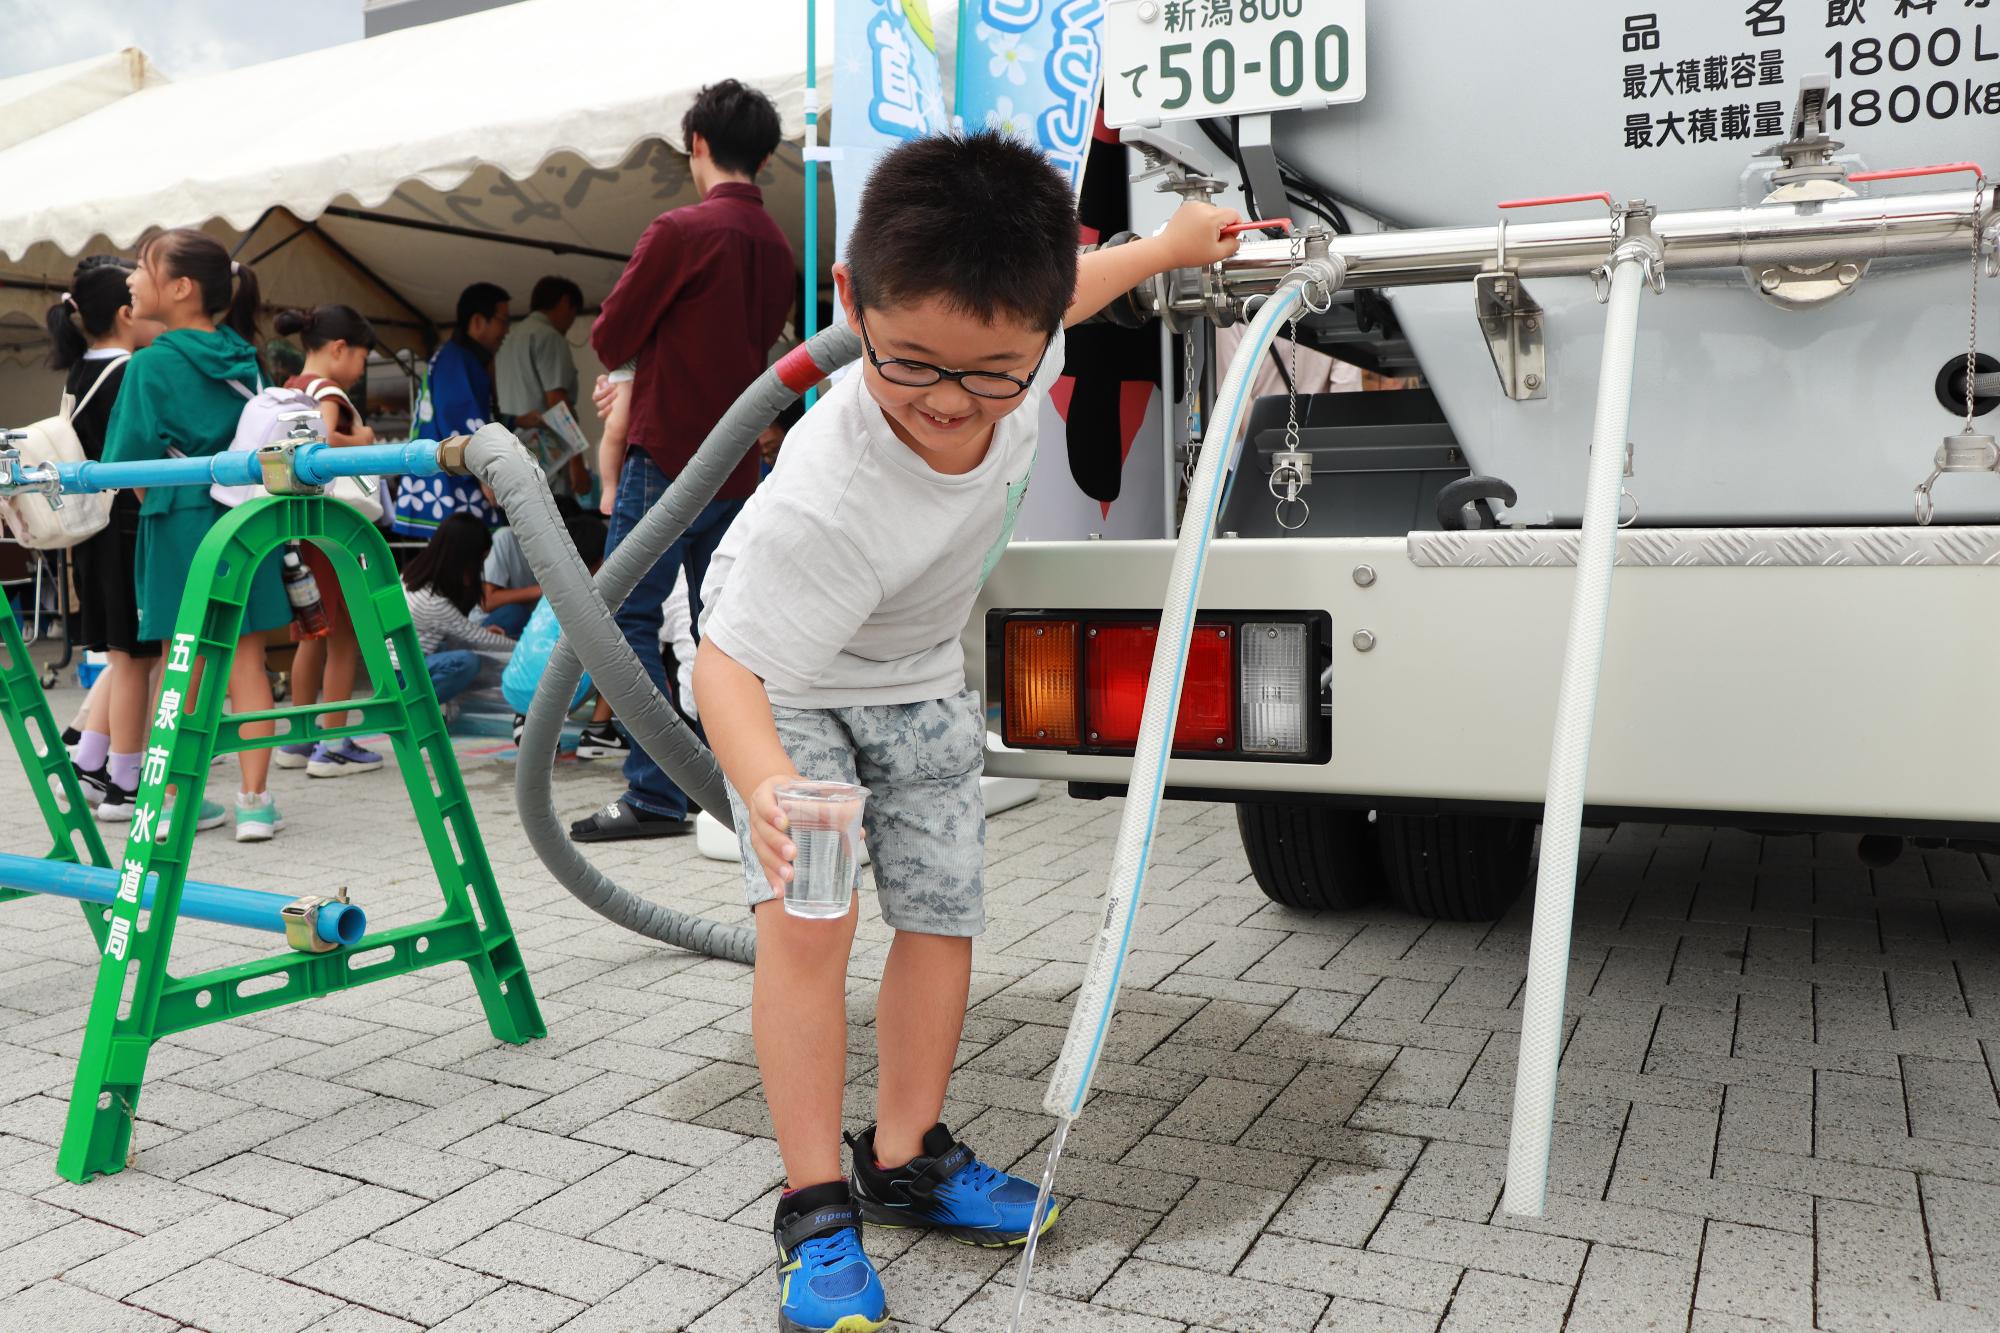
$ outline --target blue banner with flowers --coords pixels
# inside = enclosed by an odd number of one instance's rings
[[[832,141],[846,148],[883,149],[948,127],[942,83],[928,0],[837,0],[836,65],[832,101]]]
[[[836,202],[835,259],[843,259],[865,182],[879,156],[901,143],[949,128],[935,37],[927,0],[837,0],[835,70],[832,92],[831,168]]]
[[[1040,147],[1076,187],[1080,187],[1085,159],[1093,130],[1102,75],[1101,29],[1105,0],[961,0],[955,94],[957,114],[966,129],[999,129]]]

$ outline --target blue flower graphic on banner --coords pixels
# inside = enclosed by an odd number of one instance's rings
[[[947,123],[936,51],[924,0],[840,0],[834,107],[866,107],[866,118],[835,116],[836,141],[856,148],[885,147],[943,129]]]
[[[1037,144],[1077,186],[1095,121],[1102,70],[1100,32],[1105,0],[962,0],[959,29],[961,38],[956,94],[958,114],[963,124],[998,129]]]

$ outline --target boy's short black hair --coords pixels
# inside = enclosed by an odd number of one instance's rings
[[[692,152],[692,136],[698,134],[707,142],[713,161],[722,169],[738,175],[753,175],[778,148],[783,133],[778,113],[767,95],[732,78],[702,88],[682,118],[682,143]]]
[[[856,302],[862,307],[902,305],[940,296],[953,308],[989,323],[1003,313],[1051,333],[1060,326],[1075,293],[1078,222],[1070,184],[1038,150],[1008,135],[984,131],[965,135],[935,135],[910,141],[885,155],[869,176],[848,245],[847,259]]]
[[[473,316],[492,318],[497,315],[500,305],[511,300],[507,291],[496,284],[482,281],[473,283],[465,288],[459,296],[456,309],[456,325],[461,331],[468,327]]]
[[[530,295],[530,311],[549,311],[557,307],[566,296],[570,299],[573,309],[580,312],[584,303],[581,287],[575,282],[558,274],[541,277],[535,284]]]

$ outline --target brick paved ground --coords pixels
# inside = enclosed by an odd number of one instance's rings
[[[1074,1201],[1036,1268],[1035,1330],[1125,1333],[1557,1329],[2000,1328],[2000,915],[1992,863],[1935,851],[1872,874],[1851,857],[1851,843],[1635,826],[1588,840],[1549,1220],[1523,1225],[1497,1212],[1527,922],[1522,909],[1498,926],[1433,925],[1388,911],[1310,917],[1269,906],[1248,878],[1227,808],[1178,805],[1168,822],[1096,1098],[1072,1135],[1059,1184]],[[94,967],[89,938],[70,904],[0,905],[0,1330],[367,1333],[395,1330],[768,1330],[774,1322],[768,1221],[780,1173],[752,1066],[746,970],[665,950],[600,922],[550,883],[512,823],[510,766],[488,761],[467,777],[553,1035],[519,1050],[490,1039],[465,972],[447,968],[184,1035],[153,1051],[133,1169],[81,1188],[57,1180],[52,1164]],[[1036,1174],[1050,1123],[1038,1108],[1093,930],[1115,806],[1071,802],[1050,791],[991,827],[989,916],[949,1119],[985,1156]],[[253,886],[323,891],[346,882],[380,925],[420,919],[436,899],[394,776],[318,784],[281,772],[275,787],[291,825],[274,844],[240,849],[221,832],[197,841],[199,875]],[[975,1249],[888,1233],[869,1236],[902,1328],[974,1333],[1004,1327],[1011,1262]],[[734,918],[735,869],[698,860],[686,843],[605,850],[601,864],[680,902]],[[851,1120],[866,1118],[872,1075],[871,1011],[886,935],[871,921],[854,960]],[[184,921],[175,960],[180,973],[270,949],[268,938]],[[601,765],[561,771],[558,794],[577,813],[606,796],[613,775]],[[16,817],[0,846],[39,855],[47,841]],[[0,757],[0,800],[23,809],[19,766]]]

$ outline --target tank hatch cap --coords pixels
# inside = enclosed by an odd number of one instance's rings
[[[1787,185],[1819,180],[1844,181],[1847,173],[1844,166],[1834,161],[1834,156],[1844,145],[1826,134],[1831,77],[1821,72],[1802,78],[1790,121],[1790,132],[1786,140],[1772,150],[1756,155],[1779,157],[1783,164],[1772,173],[1771,182],[1775,191]]]

